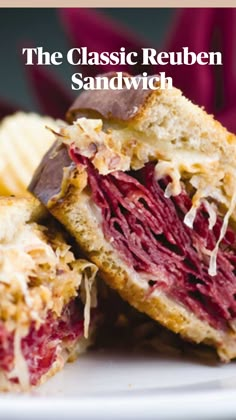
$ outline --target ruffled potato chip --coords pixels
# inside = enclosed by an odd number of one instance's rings
[[[28,194],[27,189],[33,174],[45,152],[49,149],[56,137],[47,127],[51,128],[58,132],[58,125],[56,121],[49,117],[43,117],[33,113],[27,113],[19,112],[3,119],[0,125],[0,195],[9,195],[13,194],[19,196]]]

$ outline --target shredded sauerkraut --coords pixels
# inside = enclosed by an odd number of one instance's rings
[[[228,227],[229,220],[235,211],[236,203],[236,174],[234,169],[225,166],[224,171],[218,167],[216,172],[210,164],[214,162],[215,157],[197,164],[197,161],[192,156],[189,161],[184,161],[189,155],[185,153],[182,157],[182,162],[176,151],[176,156],[169,162],[159,161],[156,166],[155,171],[158,180],[164,176],[170,176],[172,180],[168,185],[165,192],[165,197],[169,197],[177,195],[181,192],[181,180],[182,174],[188,174],[189,182],[195,189],[195,193],[192,198],[192,206],[184,218],[184,222],[188,227],[192,228],[199,208],[203,202],[207,211],[209,216],[209,229],[211,230],[215,225],[217,218],[218,209],[217,205],[225,205],[228,210],[223,217],[223,222],[218,240],[214,249],[210,250],[205,249],[205,253],[210,257],[208,273],[212,276],[217,275],[217,255],[221,241],[224,237]],[[223,181],[227,176],[230,180],[228,191],[225,190],[225,185]],[[231,184],[235,178],[235,185]],[[204,164],[208,162],[209,167]]]
[[[88,338],[89,327],[90,323],[90,312],[91,308],[97,307],[97,296],[96,281],[97,267],[93,264],[85,260],[80,260],[75,264],[79,264],[80,270],[83,272],[80,287],[80,296],[84,304],[84,338]]]
[[[220,243],[224,237],[227,230],[228,225],[230,216],[231,216],[235,208],[236,204],[236,190],[232,198],[230,206],[228,210],[223,219],[223,223],[221,227],[220,234],[214,249],[211,251],[210,258],[209,269],[208,271],[211,276],[215,276],[217,273],[217,266],[216,262],[217,258],[217,255],[219,248]]]
[[[29,373],[27,363],[23,355],[21,346],[21,342],[27,332],[27,329],[22,327],[17,327],[14,334],[14,367],[7,375],[8,379],[16,378],[18,379],[21,386],[22,390],[26,390],[29,389],[30,384]]]

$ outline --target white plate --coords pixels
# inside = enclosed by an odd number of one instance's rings
[[[133,419],[137,420],[156,419],[225,419],[236,419],[236,363],[224,365],[214,363],[210,364],[196,358],[191,360],[183,356],[167,357],[153,353],[116,353],[107,351],[91,352],[80,357],[77,362],[67,365],[64,370],[58,374],[31,395],[2,395],[0,399],[0,419],[28,420],[37,419],[47,419],[68,420],[79,419],[84,420],[91,419],[108,420]]]

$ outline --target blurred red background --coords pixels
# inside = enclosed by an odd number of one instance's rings
[[[28,45],[43,46],[51,52],[56,51],[66,52],[71,47],[87,46],[89,51],[115,51],[124,46],[127,50],[139,51],[141,47],[152,47],[166,51],[177,51],[185,46],[197,53],[203,51],[221,51],[223,56],[223,66],[165,66],[164,71],[173,78],[174,84],[181,89],[185,95],[214,115],[230,130],[236,132],[236,107],[235,103],[236,79],[236,9],[197,8],[188,9],[58,9],[13,9],[1,10],[0,21],[0,32],[6,41],[0,49],[2,63],[0,96],[2,100],[0,110],[1,116],[22,108],[39,111],[57,117],[63,118],[65,112],[73,98],[70,88],[70,77],[77,69],[68,65],[65,59],[62,66],[56,68],[43,66],[25,66],[21,53],[21,48]],[[86,75],[94,75],[110,70],[125,70],[137,74],[144,70],[152,74],[161,70],[156,66],[151,66],[147,69],[140,66],[128,68],[82,66],[80,70]],[[4,32],[8,26],[10,33],[7,40]]]

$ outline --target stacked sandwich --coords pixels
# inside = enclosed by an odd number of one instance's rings
[[[82,93],[67,113],[67,123],[52,132],[57,133],[55,142],[44,156],[33,177],[29,189],[47,208],[75,240],[89,262],[84,263],[89,269],[91,284],[97,267],[103,280],[131,305],[189,341],[214,346],[222,360],[227,361],[236,356],[236,234],[235,230],[236,210],[236,138],[203,110],[186,99],[178,89],[146,91],[141,90],[95,91]]]

